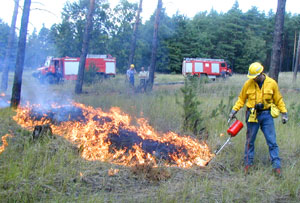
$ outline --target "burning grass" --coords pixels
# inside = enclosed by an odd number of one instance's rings
[[[138,119],[138,127],[131,125],[131,119],[129,115],[122,113],[119,108],[112,108],[109,113],[104,112],[99,108],[95,109],[75,102],[73,105],[65,106],[57,106],[53,105],[50,109],[37,106],[28,106],[17,109],[17,114],[14,118],[16,122],[27,129],[32,130],[34,126],[47,124],[51,126],[54,134],[61,135],[74,144],[80,149],[82,157],[93,162],[94,160],[105,161],[121,165],[132,166],[139,164],[151,164],[156,167],[158,161],[164,160],[165,166],[176,166],[184,168],[188,168],[194,165],[199,166],[204,166],[211,159],[212,155],[209,148],[206,143],[197,141],[197,140],[187,136],[181,136],[172,132],[165,133],[161,135],[152,128],[145,119]]]
[[[1,137],[1,139],[3,144],[2,145],[1,147],[0,145],[0,154],[6,149],[4,148],[8,146],[7,139],[8,137],[12,137],[12,135],[8,134],[7,134]]]

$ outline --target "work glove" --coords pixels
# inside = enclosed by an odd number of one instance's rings
[[[285,124],[286,124],[288,120],[288,117],[287,113],[282,113],[282,123]]]
[[[231,111],[229,115],[228,124],[234,117],[235,119],[235,116],[237,112],[238,111],[232,110]]]

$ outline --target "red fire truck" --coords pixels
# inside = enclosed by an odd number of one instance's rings
[[[59,82],[61,80],[76,80],[78,72],[80,58],[68,57],[59,58],[47,57],[44,66],[37,69],[32,75],[37,78],[42,82],[46,82],[51,84]],[[87,70],[90,68],[94,67],[97,73],[98,74],[105,77],[112,76],[116,76],[116,59],[110,55],[87,55],[86,59],[85,68]]]
[[[183,62],[182,69],[182,73],[184,76],[187,75],[202,77],[204,76],[212,79],[216,79],[218,77],[225,77],[230,76],[232,75],[232,71],[229,67],[225,60],[221,59],[198,58],[197,58],[185,58]]]

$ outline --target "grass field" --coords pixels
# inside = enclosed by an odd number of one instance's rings
[[[238,134],[214,160],[205,168],[195,167],[188,169],[160,166],[154,169],[131,168],[104,162],[83,160],[76,147],[60,136],[55,139],[46,139],[33,143],[30,138],[32,132],[20,127],[13,119],[15,112],[9,108],[0,108],[0,137],[10,133],[13,137],[7,138],[8,144],[5,149],[0,155],[0,202],[130,202],[300,202],[300,141],[299,137],[300,121],[300,84],[292,85],[292,73],[280,73],[279,85],[289,113],[289,122],[285,125],[281,124],[280,118],[275,119],[278,143],[282,162],[283,177],[279,178],[272,174],[272,168],[269,160],[268,149],[261,130],[257,136],[256,145],[255,166],[246,177],[243,172],[243,155],[245,139],[245,128]],[[74,94],[74,82],[68,82],[51,86],[42,85],[35,82],[29,72],[25,72],[22,93],[22,102],[28,101],[44,105],[54,102],[63,104],[70,100],[96,107],[100,107],[107,111],[112,107],[117,106],[133,117],[133,125],[136,118],[144,117],[148,120],[151,126],[159,132],[166,132],[171,131],[182,134],[182,119],[183,109],[179,103],[182,102],[181,84],[169,85],[155,85],[152,92],[144,94],[133,92],[125,82],[125,76],[121,75],[92,85],[84,86],[84,93],[78,96]],[[226,80],[222,79],[207,83],[199,82],[197,89],[197,98],[201,103],[199,107],[207,135],[207,142],[213,152],[227,139],[227,135],[220,137],[220,133],[225,133],[228,127],[227,122],[227,117],[233,102],[235,102],[242,86],[246,79],[246,75],[234,75]],[[180,75],[157,75],[155,83],[181,82],[185,79]],[[244,122],[244,109],[238,113],[238,119]],[[108,174],[114,169],[120,170],[114,175]],[[4,145],[0,140],[0,146]],[[9,94],[4,98],[9,98]],[[233,100],[228,99],[233,96]]]

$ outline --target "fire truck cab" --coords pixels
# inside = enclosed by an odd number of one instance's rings
[[[32,75],[37,78],[42,82],[46,82],[50,84],[57,83],[62,80],[76,80],[78,72],[80,58],[71,57],[55,58],[48,56],[43,67],[38,68]],[[92,67],[95,67],[96,73],[104,77],[115,76],[116,74],[116,58],[109,55],[87,55],[86,59],[85,68],[87,70]]]
[[[185,58],[183,61],[182,69],[182,73],[184,76],[188,75],[202,77],[207,77],[212,79],[216,79],[218,77],[224,77],[230,76],[232,75],[232,71],[227,63],[224,59],[219,59],[199,58]]]

